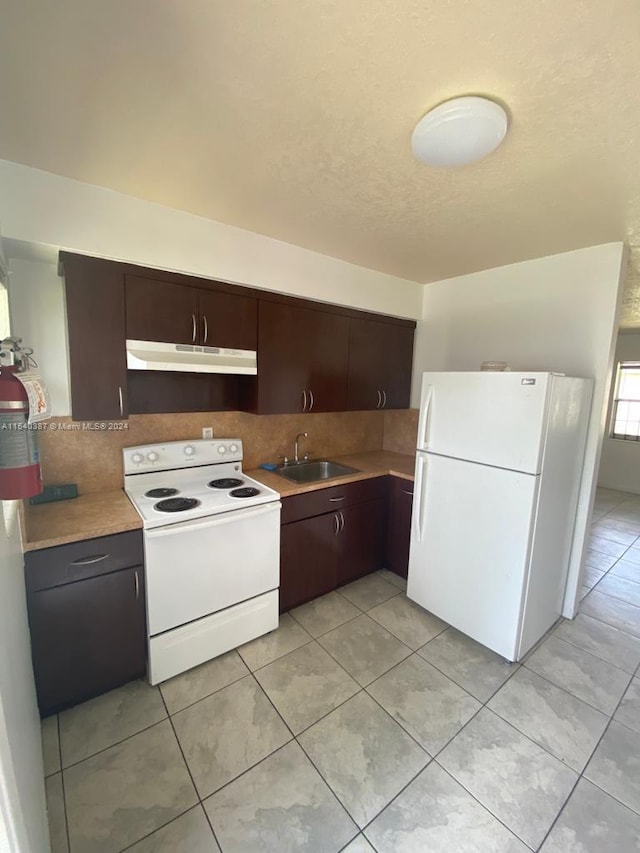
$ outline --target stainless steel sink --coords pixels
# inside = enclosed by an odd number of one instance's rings
[[[338,463],[328,460],[315,460],[304,462],[287,464],[276,471],[279,475],[289,480],[299,484],[303,484],[340,477],[354,473],[358,473],[358,469],[342,465]]]

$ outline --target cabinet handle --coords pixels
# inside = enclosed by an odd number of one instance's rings
[[[139,598],[139,579],[138,572],[136,569],[134,573],[135,596],[136,600],[140,599]]]
[[[402,489],[402,493],[407,494],[405,495],[413,496],[413,491]]]
[[[378,396],[376,408],[380,408],[382,403],[382,398],[381,391],[379,390],[377,390],[377,394]]]
[[[337,512],[335,515],[334,513],[334,536],[337,536],[340,529],[340,524]]]
[[[341,526],[340,530],[343,530],[345,525],[344,516],[341,510],[339,513],[341,521]]]
[[[386,392],[384,389],[382,392],[383,398],[383,402],[382,407],[385,408],[386,408],[387,402],[387,397]]]
[[[79,558],[75,560],[71,561],[71,565],[85,565],[94,564],[108,558],[111,554],[102,554],[100,555],[94,555],[84,558]]]
[[[197,332],[196,323],[196,317],[194,313],[192,313],[192,342],[195,343],[196,339],[196,330]]]
[[[305,388],[302,393],[303,398],[302,411],[302,412],[306,412],[307,410],[307,393]]]
[[[124,417],[124,410],[123,397],[122,386],[118,386],[119,405],[120,417]]]
[[[206,344],[208,339],[208,323],[206,315],[203,315],[203,343]]]
[[[340,496],[329,498],[329,502],[336,502],[343,501],[345,498],[344,494],[343,496]]]
[[[310,402],[309,409],[310,412],[313,409],[314,405],[314,397],[313,393],[311,389],[309,389]]]

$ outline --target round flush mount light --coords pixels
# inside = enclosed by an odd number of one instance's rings
[[[417,158],[429,165],[449,167],[465,165],[481,159],[498,147],[506,135],[508,124],[508,118],[505,110],[497,103],[486,98],[475,96],[466,96],[452,99],[440,104],[425,115],[417,124],[412,135],[412,151]]]

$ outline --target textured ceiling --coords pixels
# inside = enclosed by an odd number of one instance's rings
[[[624,325],[640,325],[640,4],[635,0],[429,0],[108,0],[25,0],[3,6],[0,34],[0,157],[120,191],[268,235],[376,269],[423,282],[608,241],[627,239],[632,249]],[[487,93],[507,105],[512,127],[502,148],[482,162],[455,170],[430,169],[411,158],[410,137],[415,123],[430,107],[453,95]]]

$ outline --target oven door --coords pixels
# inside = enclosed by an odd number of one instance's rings
[[[281,502],[274,502],[251,508],[231,511],[195,520],[144,531],[148,628],[151,636],[239,603],[279,587],[280,516]]]

